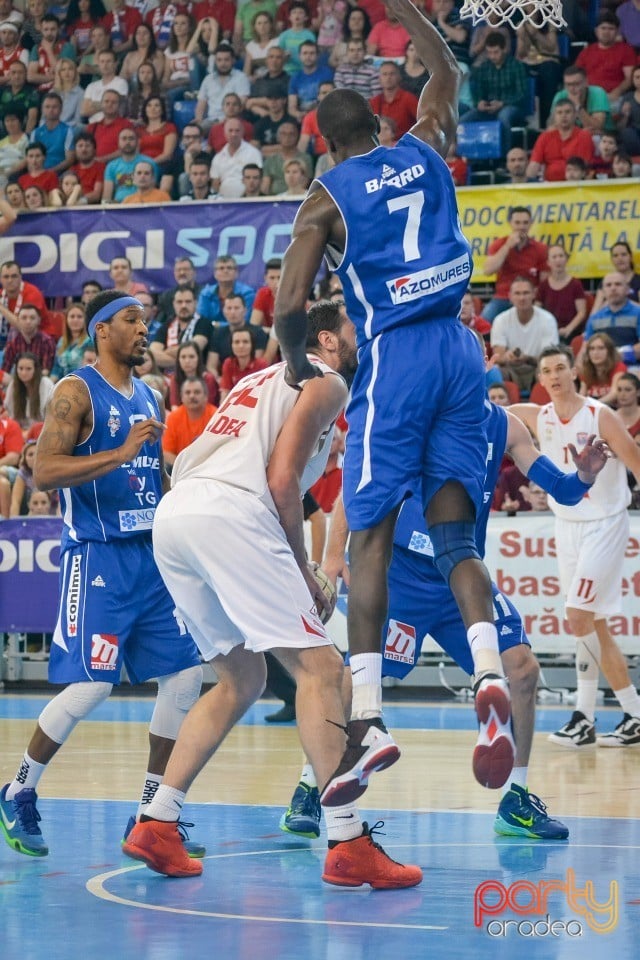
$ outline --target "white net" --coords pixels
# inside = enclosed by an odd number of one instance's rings
[[[526,21],[540,28],[547,23],[559,28],[566,26],[562,11],[562,0],[465,0],[460,11],[460,19],[470,18],[474,25],[481,21],[491,26],[496,26],[507,23],[515,28]]]

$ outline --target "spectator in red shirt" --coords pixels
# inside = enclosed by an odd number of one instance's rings
[[[587,316],[587,303],[584,289],[580,280],[570,275],[567,269],[569,257],[563,245],[555,244],[548,247],[549,274],[538,286],[536,303],[554,315],[558,323],[558,332],[562,342],[568,343],[583,330]]]
[[[548,181],[562,181],[566,179],[566,162],[571,157],[581,157],[589,166],[594,160],[594,147],[591,133],[576,126],[576,108],[570,100],[566,99],[558,102],[553,110],[553,127],[542,132],[535,143],[527,169],[527,177],[532,180],[541,179]]]
[[[9,518],[10,511],[12,479],[15,479],[20,456],[24,443],[22,432],[18,423],[7,416],[0,416],[0,517]]]
[[[96,142],[94,136],[88,132],[83,132],[78,135],[75,143],[76,163],[71,169],[78,177],[82,189],[82,193],[88,204],[97,204],[101,202],[104,179],[104,164],[96,159]]]
[[[17,313],[16,327],[9,336],[4,352],[2,367],[3,374],[2,381],[3,386],[7,386],[11,379],[9,375],[13,368],[17,357],[23,353],[33,353],[41,363],[43,376],[48,376],[54,364],[57,344],[55,339],[41,332],[40,328],[41,320],[40,312],[36,306],[26,302]]]
[[[631,88],[633,69],[636,63],[636,55],[632,46],[617,38],[619,29],[619,20],[615,14],[607,11],[600,14],[594,31],[597,42],[589,45],[581,51],[576,60],[575,65],[582,68],[586,71],[589,84],[601,87],[607,92],[611,105],[615,109],[621,96]]]
[[[394,62],[384,62],[379,70],[382,93],[368,101],[374,113],[380,116],[390,116],[396,124],[397,135],[399,139],[415,124],[418,100],[414,95],[402,89],[400,85],[401,75],[399,67]]]
[[[236,17],[236,4],[230,0],[202,0],[202,2],[195,3],[193,7],[193,14],[194,18],[198,23],[207,18],[213,18],[218,24],[221,35],[220,39],[226,39],[230,40],[232,36]]]
[[[484,267],[485,274],[496,274],[496,284],[493,298],[486,304],[481,315],[491,323],[498,314],[511,306],[509,295],[511,284],[516,277],[529,277],[536,287],[548,274],[547,246],[529,236],[532,220],[530,208],[522,206],[513,206],[509,214],[509,223],[512,232],[509,236],[496,239],[490,243]]]
[[[0,295],[0,303],[5,309],[5,313],[0,320],[0,351],[4,348],[10,327],[16,327],[15,316],[23,305],[27,303],[34,304],[38,309],[41,319],[41,331],[56,338],[61,335],[61,330],[49,313],[43,296],[39,289],[33,284],[23,280],[19,264],[13,260],[2,262],[0,269],[0,284],[2,288]],[[13,315],[13,319],[9,319],[5,316],[7,310]]]
[[[620,359],[615,344],[609,335],[605,333],[596,333],[588,339],[585,349],[581,354],[582,359],[579,366],[580,386],[579,391],[581,395],[595,398],[609,405],[614,405],[617,397],[617,384],[622,374],[626,372],[627,367]]]
[[[235,93],[228,93],[223,99],[223,109],[224,119],[220,122],[213,125],[210,129],[208,137],[208,144],[214,153],[218,153],[223,149],[227,142],[224,126],[227,119],[239,117],[244,127],[244,139],[249,143],[254,137],[254,128],[252,124],[241,116],[243,111],[241,98]]]
[[[273,327],[273,317],[275,298],[280,280],[281,272],[281,259],[273,258],[266,263],[264,277],[265,285],[257,290],[250,319],[251,324],[267,329]]]
[[[17,180],[24,191],[30,186],[38,186],[47,195],[59,185],[56,173],[52,170],[44,170],[44,164],[47,151],[45,145],[36,140],[27,147],[26,155],[27,172],[21,175]]]
[[[117,91],[109,89],[104,92],[101,99],[101,105],[102,119],[87,126],[86,131],[95,139],[95,156],[100,162],[104,172],[104,165],[111,160],[116,159],[119,155],[118,140],[120,132],[124,129],[129,129],[133,126],[131,120],[120,115],[123,99]]]
[[[298,149],[302,152],[308,152],[315,158],[322,156],[327,154],[327,148],[317,124],[317,107],[307,113],[302,121],[301,134],[298,144]],[[326,81],[320,84],[318,91],[318,102],[320,103],[328,93],[335,89],[335,84],[331,81]]]
[[[463,323],[479,335],[482,339],[487,339],[491,331],[491,324],[481,316],[476,314],[475,303],[473,294],[471,290],[467,290],[461,299],[460,319]]]
[[[379,56],[387,58],[399,58],[404,57],[406,48],[411,39],[409,34],[396,17],[391,14],[389,10],[385,8],[387,18],[375,23],[367,39],[367,52],[369,56]]]
[[[111,11],[102,19],[102,24],[111,37],[112,47],[116,54],[124,54],[133,48],[133,39],[136,28],[142,21],[142,17],[138,9],[134,6],[125,6],[125,0],[112,0]]]
[[[231,346],[232,356],[226,358],[223,363],[220,381],[220,397],[223,402],[231,390],[243,377],[266,368],[268,364],[264,359],[255,357],[256,349],[255,333],[249,326],[245,326],[241,329],[234,331],[231,335]]]

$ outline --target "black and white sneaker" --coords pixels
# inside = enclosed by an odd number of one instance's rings
[[[572,749],[582,748],[592,746],[596,743],[595,725],[580,711],[574,711],[568,723],[564,725],[561,729],[547,736],[549,741]]]
[[[619,747],[640,746],[640,718],[625,713],[622,720],[615,728],[612,732],[602,735],[597,738],[597,745],[603,747]]]

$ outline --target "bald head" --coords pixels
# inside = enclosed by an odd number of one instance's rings
[[[606,275],[602,282],[602,287],[605,299],[608,306],[613,309],[618,309],[625,304],[628,298],[629,287],[628,283],[622,274],[617,272],[613,272]]]

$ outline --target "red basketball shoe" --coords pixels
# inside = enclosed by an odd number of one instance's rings
[[[200,862],[189,857],[179,833],[177,821],[167,822],[156,820],[137,822],[132,829],[122,847],[123,852],[132,859],[143,861],[151,870],[167,876],[176,877],[186,877],[200,875],[203,868]]]
[[[367,823],[363,823],[363,835],[354,839],[335,843],[327,852],[322,879],[327,883],[340,886],[358,887],[368,883],[373,889],[393,889],[411,887],[420,883],[424,875],[418,866],[401,864],[390,858],[379,844],[372,839],[372,834],[385,823],[379,820],[370,830]]]

